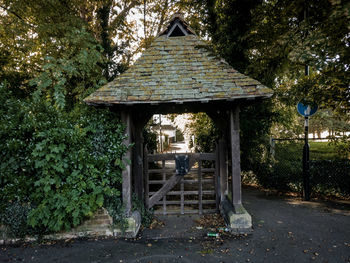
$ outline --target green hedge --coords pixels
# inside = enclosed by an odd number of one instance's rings
[[[278,190],[283,191],[301,191],[302,183],[302,178],[301,161],[296,160],[292,161],[288,160],[283,162],[276,162],[272,161],[268,163],[256,164],[257,168],[255,170],[258,183],[264,187]],[[262,167],[260,169],[257,167]]]
[[[2,85],[0,89],[0,150],[0,185],[1,189],[0,198],[0,210],[2,222],[9,222],[11,207],[19,204],[24,207],[31,207],[30,211],[27,211],[27,222],[31,227],[51,231],[57,231],[70,228],[79,224],[87,217],[91,216],[95,210],[103,205],[105,196],[119,196],[121,187],[122,157],[127,147],[122,144],[123,136],[123,128],[116,115],[106,110],[96,109],[82,105],[77,106],[69,112],[61,111],[45,101],[37,102],[27,99],[20,100],[12,96],[10,89]]]
[[[346,197],[350,197],[350,160],[346,159],[340,160],[323,160],[311,161],[310,166],[312,192],[330,195],[338,195]]]
[[[243,182],[249,183],[254,182],[259,184],[264,187],[284,191],[302,192],[303,181],[302,160],[302,154],[303,142],[291,142],[279,142],[276,145],[276,151],[275,158],[267,158],[262,162],[254,162],[249,170],[254,171],[255,176],[250,173],[246,173]],[[312,194],[328,195],[344,197],[350,197],[350,160],[341,158],[336,151],[335,147],[326,143],[312,142],[310,152],[310,156],[315,159],[310,161],[310,183]],[[332,159],[323,159],[331,156]]]

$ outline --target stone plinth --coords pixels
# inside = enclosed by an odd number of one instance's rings
[[[247,233],[251,232],[252,228],[252,219],[250,215],[241,204],[237,205],[232,205],[232,204],[227,198],[221,202],[220,205],[220,211],[222,215],[224,218],[226,224],[231,230],[231,232],[239,234]]]

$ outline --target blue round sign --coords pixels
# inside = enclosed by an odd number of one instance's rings
[[[317,112],[318,106],[316,104],[312,105],[300,102],[299,102],[297,106],[298,113],[302,115],[303,116],[308,117],[313,115]]]

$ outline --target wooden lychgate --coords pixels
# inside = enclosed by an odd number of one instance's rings
[[[218,209],[218,203],[222,203],[231,192],[231,203],[238,208],[242,203],[241,192],[240,156],[239,133],[239,114],[240,108],[272,96],[272,90],[264,86],[258,81],[240,73],[223,60],[212,54],[209,45],[198,37],[181,15],[175,13],[163,31],[159,34],[136,62],[125,72],[112,81],[96,91],[84,100],[88,105],[105,106],[118,113],[126,127],[125,132],[127,136],[125,144],[134,145],[125,156],[131,163],[126,162],[126,168],[123,172],[123,200],[127,214],[130,214],[132,206],[131,196],[133,191],[151,207],[156,206],[163,206],[162,213],[169,213],[170,205],[179,205],[179,213],[186,213],[185,205],[194,205],[196,213],[205,213],[204,206],[215,201],[214,209]],[[180,178],[175,174],[172,167],[167,168],[167,163],[174,159],[174,155],[158,155],[144,154],[143,147],[142,129],[153,114],[184,113],[190,112],[206,112],[221,132],[221,136],[216,153],[190,154],[192,179],[186,177]],[[207,173],[211,173],[215,186],[213,190],[204,190],[203,186],[207,179]],[[151,174],[157,168],[149,166],[153,162],[157,162],[160,178],[152,179]],[[213,167],[207,168],[202,164],[211,160],[215,160]],[[199,197],[195,200],[186,200],[192,191]],[[186,185],[197,185],[198,190],[186,190]],[[213,192],[212,199],[204,200],[203,196]],[[228,178],[230,172],[232,179],[232,186],[228,187]],[[158,182],[160,189],[149,190]],[[180,200],[170,200],[172,195],[177,196]],[[232,169],[228,171],[230,161]],[[181,188],[175,190],[176,185]]]

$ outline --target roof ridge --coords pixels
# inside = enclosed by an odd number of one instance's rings
[[[164,29],[156,36],[159,37],[166,34],[171,30],[174,25],[174,23],[178,20],[182,25],[186,31],[190,34],[196,35],[195,31],[190,27],[188,22],[184,19],[184,17],[183,13],[179,12],[175,12],[168,21],[165,25]]]

